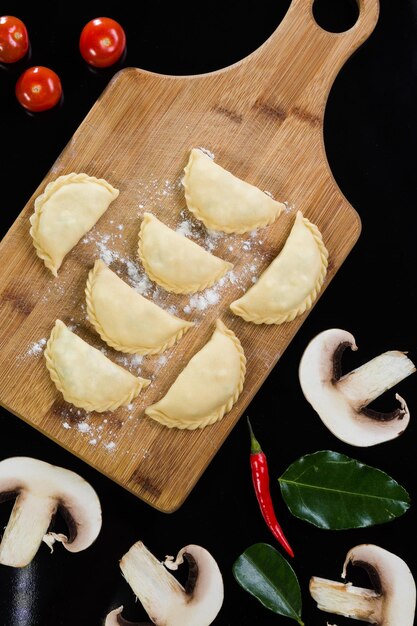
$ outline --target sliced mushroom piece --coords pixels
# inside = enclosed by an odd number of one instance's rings
[[[140,540],[133,545],[121,560],[120,565],[123,574],[132,589],[143,605],[153,623],[159,626],[209,626],[215,619],[223,603],[223,581],[217,563],[208,551],[198,545],[188,545],[180,550],[175,560],[171,557],[166,557],[164,563],[159,562]],[[183,563],[184,559],[188,562],[189,568],[188,580],[184,588],[166,568],[174,570]],[[121,621],[121,609],[116,609],[107,616],[106,626],[124,626],[125,622]]]
[[[367,571],[374,589],[356,587],[349,583],[341,583],[316,577],[312,577],[310,581],[310,592],[319,609],[334,614],[352,618],[381,626],[413,626],[416,601],[416,588],[414,579],[406,563],[396,555],[376,545],[370,544],[361,544],[351,549],[347,554],[343,568],[342,578],[346,578],[346,570],[349,563],[361,567]]]
[[[381,413],[368,408],[368,404],[415,371],[415,366],[405,353],[398,351],[387,351],[347,374],[341,376],[341,357],[347,347],[357,351],[355,339],[349,332],[339,329],[329,329],[316,336],[308,345],[302,357],[299,368],[299,378],[302,390],[306,398],[332,433],[341,440],[349,444],[363,447],[375,445],[395,438],[403,433],[409,422],[410,415],[405,401],[396,393],[396,398],[401,406],[390,413]]]
[[[14,506],[0,544],[0,563],[14,567],[23,567],[29,564],[37,552],[43,540],[50,548],[55,541],[60,541],[69,552],[78,552],[90,546],[99,534],[102,522],[100,502],[96,493],[90,484],[77,474],[69,470],[29,457],[13,457],[0,462],[0,502],[16,498]],[[61,511],[69,530],[69,536],[48,532],[51,521],[57,510]]]
[[[104,626],[152,626],[150,622],[132,622],[127,620],[123,618],[121,614],[123,610],[123,606],[119,606],[121,607],[116,608],[109,613],[108,614]]]

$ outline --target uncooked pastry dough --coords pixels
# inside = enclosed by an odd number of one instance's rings
[[[119,191],[103,179],[91,177],[84,173],[71,173],[58,178],[47,185],[43,194],[37,197],[35,201],[35,211],[30,220],[31,226],[30,231],[37,254],[44,262],[46,267],[56,276],[65,256],[92,227],[104,213],[112,201],[119,195]]]
[[[46,364],[52,380],[67,402],[85,410],[101,412],[114,410],[123,405],[128,405],[139,394],[142,389],[150,384],[149,380],[135,376],[110,360],[99,350],[91,346],[67,328],[61,320],[56,320],[45,350]]]
[[[147,415],[166,426],[192,430],[205,427],[221,419],[233,406],[242,391],[246,368],[246,361],[242,347],[236,335],[218,319],[215,330],[210,340],[191,359],[172,385],[164,397],[158,402],[148,407],[145,411]]]
[[[169,228],[150,213],[145,212],[139,234],[138,255],[149,277],[168,291],[183,294],[194,293],[211,286],[231,269],[233,265],[211,254],[194,242]]]
[[[87,311],[89,320],[103,340],[109,345],[117,350],[132,354],[157,354],[162,352],[173,345],[194,324],[175,317],[145,298],[129,286],[100,260],[96,260],[95,264],[89,275],[86,288]]]
[[[282,250],[274,260],[262,274],[257,282],[239,299],[231,303],[230,307],[233,313],[240,316],[248,322],[272,324],[279,324],[290,321],[303,313],[311,307],[321,288],[327,271],[328,260],[328,253],[324,245],[321,234],[317,227],[307,219],[298,210],[295,222]]]
[[[197,219],[201,220],[207,228],[222,231],[228,233],[245,233],[270,224],[275,221],[285,207],[282,203],[276,201],[258,188],[236,177],[216,163],[206,154],[202,150],[193,148],[191,152],[183,181],[187,206]]]

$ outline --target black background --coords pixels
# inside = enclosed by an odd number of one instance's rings
[[[315,334],[329,327],[341,327],[355,334],[360,352],[344,356],[345,371],[388,349],[406,349],[416,361],[416,218],[417,2],[413,0],[381,0],[381,15],[373,35],[342,69],[329,96],[324,125],[325,143],[330,167],[341,189],[361,216],[363,229],[360,240],[247,410],[269,458],[273,497],[279,517],[297,556],[292,564],[299,578],[303,599],[303,616],[306,624],[325,624],[327,618],[341,626],[353,621],[318,612],[307,590],[311,574],[338,580],[346,551],[362,542],[376,543],[405,559],[415,574],[415,507],[394,522],[372,528],[338,532],[320,530],[291,516],[282,501],[276,479],[300,455],[323,449],[337,450],[390,473],[415,496],[416,416],[415,377],[409,377],[396,390],[407,399],[412,415],[410,426],[400,439],[371,448],[353,448],[333,437],[302,396],[297,377],[298,362],[307,343]],[[64,4],[51,9],[33,2],[31,10],[20,9],[17,3],[2,3],[0,13],[17,15],[27,23],[32,44],[31,58],[9,67],[0,66],[1,147],[0,188],[1,212],[4,235],[114,73],[122,67],[135,66],[161,73],[192,74],[214,70],[232,64],[258,47],[279,24],[290,0],[224,1],[168,3],[158,0],[138,3],[108,3],[80,8]],[[181,509],[170,515],[157,512],[4,410],[0,411],[0,458],[27,454],[75,471],[91,482],[101,498],[104,523],[99,539],[85,552],[71,555],[59,546],[52,556],[44,545],[30,566],[18,571],[0,565],[0,626],[90,626],[101,624],[107,611],[123,602],[126,618],[145,619],[145,613],[119,572],[118,560],[139,538],[160,558],[192,542],[210,549],[222,569],[225,587],[225,604],[214,623],[218,626],[270,625],[290,622],[269,612],[237,585],[231,573],[232,563],[245,548],[260,541],[276,544],[263,522],[253,494],[249,468],[248,434],[245,419],[239,422]],[[102,14],[118,19],[127,32],[128,48],[125,61],[107,70],[91,72],[78,53],[78,36],[85,22]],[[65,95],[62,106],[45,114],[29,115],[15,102],[14,85],[19,75],[28,65],[47,65],[60,74]],[[341,27],[354,15],[354,5],[348,1],[316,2],[322,18]],[[375,405],[388,411],[394,404],[392,390]],[[0,528],[6,524],[12,505],[7,503],[0,506]],[[353,569],[350,573],[354,580],[364,582]]]

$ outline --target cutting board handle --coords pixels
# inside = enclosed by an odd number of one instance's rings
[[[276,110],[286,110],[306,108],[316,121],[322,120],[328,95],[335,79],[343,65],[358,47],[365,42],[375,28],[379,14],[379,0],[357,0],[359,8],[359,16],[355,24],[348,30],[340,33],[328,32],[318,25],[313,14],[314,0],[293,0],[284,18],[268,40],[252,55],[245,60],[247,70],[252,70],[254,81],[257,72],[263,75],[264,88],[262,94],[262,102]]]
[[[323,29],[316,23],[313,13],[313,5],[315,0],[293,0],[283,21],[294,20],[298,25],[302,19],[306,19],[312,23],[314,27],[327,35],[329,39],[335,42],[342,39],[346,42],[350,42],[350,45],[355,48],[368,38],[372,32],[377,22],[379,14],[380,6],[379,0],[356,0],[359,10],[358,18],[355,24],[347,30],[339,33],[330,32]],[[337,0],[334,0],[334,4],[337,5]],[[334,10],[337,11],[337,6]]]

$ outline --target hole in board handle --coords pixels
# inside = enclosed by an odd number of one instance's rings
[[[357,0],[314,0],[313,7],[313,15],[316,22],[322,29],[328,32],[337,33],[345,32],[355,25],[359,17],[360,12]]]

